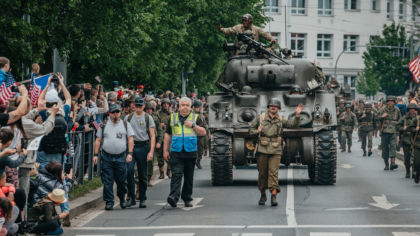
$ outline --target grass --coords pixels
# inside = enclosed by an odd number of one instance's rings
[[[88,181],[84,181],[84,183],[83,184],[79,184],[75,186],[70,190],[69,195],[69,199],[72,200],[81,197],[94,190],[102,186],[103,186],[102,182],[100,177],[94,177],[92,180]]]

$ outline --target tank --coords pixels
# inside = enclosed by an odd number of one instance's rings
[[[283,50],[277,53],[270,51],[266,45],[255,41],[246,35],[238,34],[239,44],[225,44],[224,49],[231,52],[230,56],[223,70],[218,79],[217,84],[222,91],[208,97],[209,109],[209,127],[212,133],[211,146],[211,176],[213,185],[229,185],[233,183],[233,172],[234,168],[248,167],[257,164],[255,148],[256,149],[257,138],[249,136],[249,127],[252,121],[259,115],[267,111],[267,102],[274,97],[280,99],[282,104],[279,114],[288,120],[295,116],[295,107],[300,104],[305,105],[300,117],[300,126],[295,129],[284,129],[283,137],[285,141],[281,163],[287,166],[293,163],[298,165],[307,166],[308,176],[312,183],[330,185],[336,182],[337,151],[335,130],[337,125],[335,99],[335,94],[323,89],[323,81],[319,80],[319,69],[306,59],[290,58],[290,50]]]

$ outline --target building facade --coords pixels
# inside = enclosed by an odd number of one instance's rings
[[[273,19],[264,28],[277,38],[280,46],[290,48],[297,55],[310,61],[314,61],[322,68],[328,79],[335,75],[341,85],[350,84],[355,98],[361,97],[356,91],[356,81],[358,73],[364,68],[362,56],[371,37],[377,35],[381,35],[383,24],[399,23],[405,25],[409,37],[415,29],[415,24],[419,24],[420,20],[418,2],[414,0],[266,0],[265,13]]]

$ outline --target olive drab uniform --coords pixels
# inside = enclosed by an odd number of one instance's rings
[[[160,121],[159,117],[156,112],[153,112],[152,115],[155,125],[155,133],[156,141],[155,146],[159,143],[161,146],[160,150],[161,149],[163,149],[163,131],[160,125]],[[148,182],[150,183],[150,178],[152,177],[153,173],[153,169],[154,159],[153,161],[149,161],[147,162],[148,166]],[[158,158],[158,153],[161,151],[158,149],[156,149],[154,153],[155,157]],[[151,186],[150,184],[148,185]]]
[[[397,126],[401,118],[401,114],[398,108],[395,106],[389,109],[386,105],[379,113],[379,118],[381,122],[380,124],[381,136],[382,157],[384,160],[386,166],[385,169],[389,169],[389,165],[388,158],[395,158],[396,156],[397,135],[399,132]],[[388,117],[382,118],[382,117],[386,113]],[[394,169],[398,167],[396,164],[395,167],[390,169]]]
[[[376,129],[376,119],[375,115],[373,111],[368,112],[364,111],[361,115],[358,120],[359,122],[359,129],[361,140],[362,142],[361,147],[363,151],[363,156],[366,156],[366,144],[367,142],[368,150],[368,155],[371,156],[372,154],[373,131]]]
[[[253,121],[249,129],[250,135],[255,136],[258,135],[258,139],[257,156],[259,176],[258,179],[258,189],[262,192],[268,189],[271,191],[276,190],[280,193],[280,188],[278,182],[278,174],[283,148],[283,140],[282,138],[283,128],[295,128],[299,126],[300,119],[296,117],[292,120],[285,120],[277,114],[273,119],[268,112],[260,115]],[[262,130],[260,134],[258,134],[258,128],[261,124]]]
[[[401,119],[398,125],[399,130],[400,134],[400,143],[402,144],[404,155],[404,163],[406,170],[406,174],[410,177],[411,158],[412,150],[412,142],[415,137],[416,133],[416,128],[418,125],[418,116],[414,115],[412,117],[408,111],[405,116]]]
[[[163,122],[163,127],[161,126],[162,137],[164,137],[164,133],[166,129],[166,127],[164,127],[169,121],[171,117],[171,113],[169,111],[165,111],[162,106],[162,108],[158,111],[157,115],[159,118],[160,123],[158,124],[162,124]],[[158,163],[160,174],[159,179],[163,179],[164,177],[164,169],[163,169],[165,162],[163,155],[163,148],[160,148],[160,149],[157,154]],[[167,166],[167,174],[169,178],[170,178],[172,174],[171,171],[171,167],[168,161]]]
[[[251,30],[254,36],[255,41],[259,41],[260,36],[261,37],[269,41],[270,41],[273,39],[270,33],[266,32],[261,28],[253,25],[250,25],[247,29],[243,24],[239,24],[232,27],[226,28],[221,28],[221,30],[224,34],[229,35],[234,35],[238,33],[243,33],[248,30]]]
[[[341,123],[342,122],[338,122],[337,127],[336,130],[337,130],[337,134],[338,142],[340,143],[340,147],[341,147],[342,139],[342,127]],[[341,116],[345,111],[346,110],[345,107],[338,107],[336,108],[337,114],[337,120],[339,121],[339,120]]]
[[[412,149],[413,155],[412,153],[413,163],[413,172],[416,172],[415,181],[417,183],[419,183],[420,175],[420,131],[416,131],[416,133],[414,137],[413,150]],[[417,119],[417,128],[420,129],[420,117],[418,114]]]
[[[352,135],[354,127],[357,127],[357,120],[356,116],[353,112],[349,111],[345,111],[345,112],[341,114],[340,118],[342,133],[341,147],[343,152],[346,150],[346,142],[348,146],[348,152],[351,152],[352,140]]]
[[[203,156],[207,139],[206,138],[206,137],[208,133],[208,126],[206,122],[206,120],[201,111],[198,115],[197,113],[199,120],[200,118],[202,122],[203,120],[204,126],[204,127],[206,130],[206,135],[202,136],[198,136],[198,141],[197,162],[197,166],[200,170],[201,169],[201,165],[200,162]]]

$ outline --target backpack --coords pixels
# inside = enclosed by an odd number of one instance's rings
[[[43,137],[41,141],[39,150],[41,150],[48,154],[53,154],[60,153],[65,154],[67,150],[67,141],[65,136],[67,131],[67,123],[63,116],[59,115],[56,115],[55,120],[55,124],[53,130],[47,135]]]

